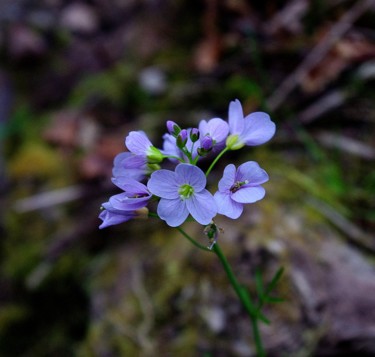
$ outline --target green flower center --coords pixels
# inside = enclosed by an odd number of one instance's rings
[[[182,199],[186,199],[190,198],[193,193],[194,193],[194,188],[191,186],[187,184],[183,184],[179,189],[178,192],[180,196]]]

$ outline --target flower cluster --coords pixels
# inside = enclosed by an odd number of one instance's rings
[[[225,167],[223,175],[218,184],[218,190],[212,195],[207,189],[207,177],[216,163],[226,151],[239,149],[245,146],[254,146],[262,144],[271,139],[275,132],[275,126],[267,113],[257,112],[244,116],[241,104],[238,99],[229,104],[228,121],[218,118],[200,121],[198,128],[183,129],[173,121],[166,121],[167,132],[163,137],[163,148],[159,149],[152,145],[146,134],[141,131],[131,131],[124,141],[128,151],[115,156],[112,182],[124,192],[113,196],[103,204],[99,218],[103,221],[99,228],[121,223],[148,213],[147,205],[154,196],[158,201],[156,214],[170,226],[175,227],[180,226],[190,214],[199,224],[209,225],[218,213],[233,219],[237,218],[243,213],[243,204],[256,202],[264,197],[265,191],[261,185],[268,180],[268,174],[255,162],[251,161],[244,163],[237,168],[232,163]],[[201,159],[211,156],[213,160],[205,174],[198,165]],[[174,170],[162,169],[160,165],[165,159],[174,164]]]

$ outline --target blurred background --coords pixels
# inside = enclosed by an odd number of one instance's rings
[[[110,181],[113,156],[124,150],[124,138],[130,130],[144,130],[159,148],[167,119],[188,127],[215,116],[226,119],[229,101],[239,98],[246,114],[260,109],[269,113],[277,126],[276,136],[266,145],[227,154],[217,168],[217,180],[228,162],[258,161],[270,176],[265,200],[248,206],[239,220],[221,218],[216,221],[225,231],[218,239],[241,282],[254,292],[256,268],[267,282],[281,265],[286,270],[276,292],[286,300],[265,310],[272,324],[260,326],[269,356],[375,356],[375,282],[374,278],[375,178],[375,0],[282,1],[210,0],[0,0],[0,356],[254,356],[250,324],[234,294],[215,255],[200,251],[163,222],[153,219],[130,222],[98,231],[100,205],[117,191]],[[185,228],[203,244],[207,243],[200,226],[189,222]]]

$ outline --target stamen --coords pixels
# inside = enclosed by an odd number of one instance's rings
[[[249,182],[250,181],[246,180],[241,182],[239,181],[236,182],[231,186],[230,191],[233,193],[237,192],[242,186],[248,184]]]
[[[194,188],[191,186],[187,184],[181,185],[178,191],[179,195],[180,195],[181,199],[187,199],[191,197],[191,194],[192,196],[194,192]]]

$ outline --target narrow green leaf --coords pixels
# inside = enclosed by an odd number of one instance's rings
[[[270,322],[267,318],[260,310],[261,309],[256,308],[251,301],[251,299],[249,293],[245,287],[241,285],[241,289],[240,291],[242,299],[248,312],[255,318],[260,320],[264,323],[268,325],[270,324]]]
[[[276,297],[267,296],[264,298],[264,302],[267,303],[280,303],[285,301],[285,299],[284,298],[280,298]]]
[[[274,289],[282,276],[284,271],[284,267],[280,267],[275,274],[271,281],[267,286],[265,293],[265,295],[267,295],[268,296],[270,292]]]

